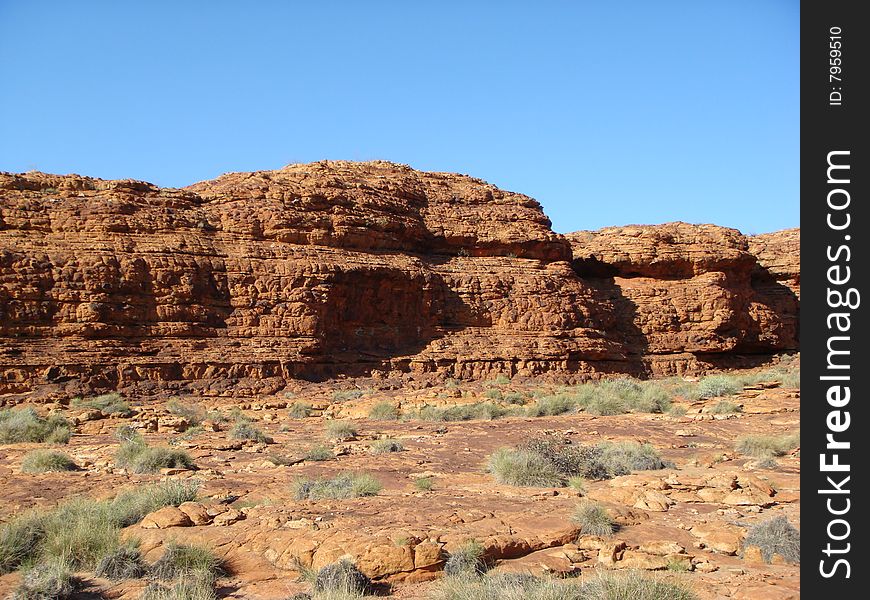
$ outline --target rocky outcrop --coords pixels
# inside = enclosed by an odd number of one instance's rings
[[[420,172],[388,162],[355,163],[330,161],[253,173],[230,174],[183,189],[160,189],[148,183],[41,174],[0,174],[0,393],[91,388],[181,389],[215,395],[274,393],[294,378],[320,379],[341,375],[437,374],[476,379],[496,374],[574,378],[601,372],[665,373],[700,370],[733,353],[768,354],[797,348],[797,268],[778,251],[797,243],[797,231],[746,239],[736,231],[710,226],[625,227],[561,236],[553,232],[537,201],[462,175]]]

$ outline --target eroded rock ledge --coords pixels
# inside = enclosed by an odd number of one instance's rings
[[[662,374],[692,372],[749,361],[798,348],[799,230],[747,238],[735,230],[708,225],[627,226],[561,236],[553,232],[537,201],[464,175],[419,172],[390,162],[353,163],[328,161],[262,172],[229,174],[182,189],[165,189],[133,180],[106,181],[73,175],[0,174],[0,393],[131,387],[140,392],[183,389],[213,395],[274,393],[294,378],[320,379],[344,375],[489,377],[498,374],[576,379],[600,373]]]

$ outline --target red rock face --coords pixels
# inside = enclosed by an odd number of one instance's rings
[[[256,394],[276,392],[291,378],[319,379],[341,375],[439,374],[473,378],[501,373],[524,376],[550,375],[570,379],[600,372],[658,373],[696,371],[737,353],[763,355],[796,348],[799,277],[797,230],[748,239],[732,229],[683,225],[614,228],[564,237],[553,232],[537,201],[466,176],[420,172],[392,163],[325,162],[254,173],[230,174],[183,189],[162,189],[137,181],[105,181],[76,176],[0,174],[0,393],[41,389],[73,393],[82,388],[133,388],[139,391],[184,389],[210,394]]]

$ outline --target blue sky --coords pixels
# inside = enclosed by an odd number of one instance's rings
[[[289,163],[325,159],[393,160],[419,169],[467,173],[539,199],[559,232],[630,223],[711,222],[757,233],[799,225],[799,4],[797,0],[486,2],[321,2],[200,0],[131,2],[0,0],[0,170],[78,173],[105,178],[137,178],[165,186],[182,186],[227,172],[278,168]]]

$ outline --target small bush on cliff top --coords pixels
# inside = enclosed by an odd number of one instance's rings
[[[77,469],[75,462],[68,455],[61,452],[50,450],[35,450],[25,455],[22,461],[21,468],[22,472],[29,473],[39,473],[69,471]]]
[[[38,415],[34,409],[29,407],[21,409],[10,409],[0,410],[0,444],[7,444],[27,442],[67,443],[71,435],[71,429],[65,418],[58,414],[52,414],[44,418]]]

